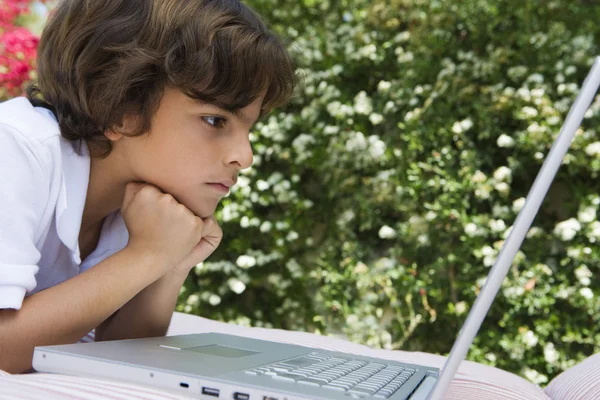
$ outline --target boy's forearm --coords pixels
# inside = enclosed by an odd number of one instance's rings
[[[162,336],[166,335],[181,287],[188,275],[173,273],[167,273],[139,293],[120,309],[116,314],[96,328],[96,341],[100,341]]]
[[[126,248],[105,260],[87,271],[60,284],[30,296],[25,299],[20,310],[0,310],[0,369],[13,373],[20,373],[31,369],[34,346],[74,343],[115,312],[143,289],[160,277],[159,271],[165,269],[152,265],[158,261]]]

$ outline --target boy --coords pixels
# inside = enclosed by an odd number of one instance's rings
[[[236,0],[61,0],[42,35],[38,53],[38,82],[28,90],[28,98],[13,99],[0,105],[0,369],[16,374],[31,369],[33,346],[73,343],[95,328],[96,341],[165,335],[179,291],[191,267],[207,258],[219,244],[223,233],[212,216],[219,201],[235,183],[239,171],[253,164],[248,132],[258,119],[289,100],[296,84],[293,65],[284,45],[264,25],[259,16]]]

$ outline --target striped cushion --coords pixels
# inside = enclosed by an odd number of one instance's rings
[[[123,400],[146,399],[188,399],[186,397],[147,387],[106,380],[40,373],[13,375],[0,371],[0,399],[49,399],[119,399]],[[172,335],[208,332],[219,332],[261,339],[382,358],[392,360],[440,367],[444,361],[443,357],[426,353],[378,350],[332,337],[320,336],[308,333],[258,328],[250,328],[218,322],[198,317],[175,312],[168,334]],[[470,362],[463,362],[446,396],[446,400],[491,400],[510,399],[514,400],[589,399],[594,397],[579,397],[575,393],[582,393],[579,385],[587,385],[590,389],[594,386],[589,379],[580,379],[577,384],[567,391],[559,391],[560,381],[568,371],[553,381],[546,392],[522,378],[498,369]],[[597,376],[600,369],[600,358],[595,358],[587,368],[594,371]],[[88,341],[93,340],[93,331],[81,340]]]
[[[552,380],[544,391],[553,399],[568,400],[595,400],[600,399],[600,354],[596,354],[587,358],[587,359],[575,366],[567,370]]]

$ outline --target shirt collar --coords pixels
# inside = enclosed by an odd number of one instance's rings
[[[80,256],[79,241],[79,236],[89,181],[90,165],[90,159],[88,147],[85,141],[75,142],[69,141],[59,136],[62,162],[62,181],[57,203],[56,208],[56,225],[57,233],[60,239],[79,260]],[[36,107],[37,111],[54,120],[55,123],[58,123],[55,116],[50,110],[40,107]],[[76,146],[81,149],[80,154],[75,151]]]
[[[63,180],[56,210],[56,224],[58,236],[65,245],[74,253],[79,257],[80,256],[79,245],[79,236],[89,181],[90,165],[90,161],[89,152],[86,144],[82,142],[80,155],[75,150],[75,144],[61,137],[60,142],[62,158],[62,172]]]

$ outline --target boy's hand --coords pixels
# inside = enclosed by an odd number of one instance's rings
[[[214,252],[220,243],[224,233],[214,217],[212,216],[203,220],[203,226],[202,239],[180,263],[174,267],[173,272],[177,274],[187,275],[192,267],[202,262]]]
[[[129,241],[127,247],[146,254],[151,254],[159,260],[160,270],[152,271],[158,278],[189,257],[193,261],[209,254],[214,250],[213,244],[220,242],[220,236],[215,228],[216,223],[207,224],[169,194],[164,193],[156,187],[149,184],[132,182],[127,185],[121,212],[129,233]],[[204,236],[208,236],[206,240],[202,240]]]

